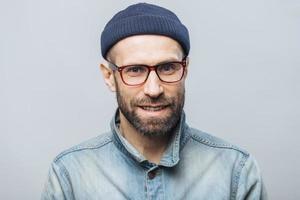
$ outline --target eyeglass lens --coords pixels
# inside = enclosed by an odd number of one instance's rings
[[[157,74],[161,81],[168,82],[174,82],[179,81],[182,77],[184,71],[183,66],[181,63],[177,62],[171,62],[167,63],[161,64],[155,67],[156,74]],[[122,77],[124,82],[130,85],[137,85],[142,83],[145,82],[150,72],[150,67],[149,67],[145,65],[131,65],[133,66],[128,66],[124,67],[121,73],[122,73]]]

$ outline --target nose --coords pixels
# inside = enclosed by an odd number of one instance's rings
[[[163,93],[163,88],[161,84],[161,82],[155,71],[151,71],[148,76],[147,80],[144,85],[144,94],[150,97],[155,98],[159,96]]]

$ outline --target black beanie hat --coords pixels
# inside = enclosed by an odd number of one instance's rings
[[[177,16],[173,12],[162,7],[151,4],[145,3],[139,3],[130,6],[114,15],[112,19],[107,23],[101,35],[101,47],[102,55],[105,59],[107,54],[111,47],[119,41],[129,36],[147,34],[162,35],[167,36],[177,41],[182,47],[186,55],[190,54],[189,53],[190,47],[189,34],[187,28],[182,24]]]

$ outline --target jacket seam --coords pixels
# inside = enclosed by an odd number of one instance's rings
[[[81,146],[79,145],[74,147],[59,154],[54,160],[54,162],[56,162],[66,155],[74,152],[81,151],[89,149],[97,149],[102,147],[110,143],[111,142],[112,142],[111,138],[107,137],[103,139],[104,140],[100,142],[100,144],[95,145],[97,146]]]
[[[215,143],[208,140],[197,135],[193,134],[192,135],[193,140],[194,140],[207,146],[208,146],[216,148],[231,149],[237,151],[241,153],[245,156],[246,156],[250,155],[246,152],[237,147],[234,146],[234,145],[222,143]]]
[[[65,167],[63,164],[64,163],[56,163],[60,168],[61,169],[63,174],[65,175],[68,180],[67,184],[69,184],[70,190],[70,194],[71,192],[73,196],[74,195],[73,193],[73,189],[71,180],[70,176]],[[62,190],[63,194],[66,199],[68,198],[66,192],[67,191]],[[56,174],[57,177],[57,172],[55,172]],[[60,184],[62,184],[61,181]],[[65,182],[64,184],[66,184]]]
[[[240,179],[242,170],[244,169],[245,165],[245,164],[247,161],[249,157],[249,153],[248,155],[243,156],[242,160],[239,163],[237,171],[235,175],[234,176],[234,180],[232,188],[231,198],[229,199],[233,200],[236,199],[237,192]]]

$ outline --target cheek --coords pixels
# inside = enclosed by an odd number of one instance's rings
[[[123,84],[119,84],[118,87],[118,91],[121,97],[123,102],[128,106],[132,106],[132,105],[135,101],[135,100],[139,98],[139,90],[135,89],[137,88],[132,88],[128,87]]]
[[[181,94],[185,92],[185,87],[184,82],[181,82],[175,85],[170,85],[166,87],[165,87],[164,91],[165,95],[171,97],[180,98]]]
[[[138,95],[136,95],[138,94],[133,92],[135,91],[131,91],[130,89],[128,90],[124,90],[123,92],[123,96],[127,102],[131,102],[132,100],[136,99]]]
[[[117,74],[115,74],[114,78],[115,80],[117,92],[126,100],[130,94],[131,90],[130,92],[130,88],[129,88],[123,83],[119,74],[118,72]]]

